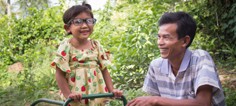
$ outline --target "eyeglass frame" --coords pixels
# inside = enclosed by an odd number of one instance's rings
[[[82,19],[78,18],[76,19],[72,19],[66,24],[69,25],[74,24],[75,26],[79,26],[83,25],[83,23],[86,23],[88,25],[94,25],[95,24],[97,20],[94,18],[90,18]],[[75,20],[82,20],[82,23],[78,24],[76,25],[74,21]],[[93,22],[94,23],[89,24],[87,20],[89,19],[94,19],[92,20]]]

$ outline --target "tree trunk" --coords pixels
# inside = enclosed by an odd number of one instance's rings
[[[9,16],[11,16],[11,1],[9,0],[7,0],[7,10],[4,12]]]

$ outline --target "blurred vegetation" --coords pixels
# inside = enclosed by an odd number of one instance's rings
[[[125,95],[129,100],[133,98],[145,94],[140,91],[148,66],[151,61],[159,56],[159,51],[156,44],[157,22],[162,14],[169,11],[185,11],[189,13],[196,19],[198,27],[197,35],[190,49],[195,49],[200,48],[209,51],[219,68],[227,68],[230,72],[235,74],[236,70],[236,11],[236,4],[235,0],[118,0],[114,6],[109,1],[103,10],[94,11],[95,16],[98,20],[94,32],[90,37],[100,41],[106,49],[110,50],[113,55],[113,63],[115,67],[110,69],[115,86],[125,91]],[[27,9],[27,16],[17,16],[16,14],[8,15],[0,15],[0,53],[0,103],[5,106],[20,105],[18,106],[26,105],[39,98],[43,98],[59,99],[57,93],[58,88],[56,84],[54,75],[55,71],[50,68],[50,62],[52,61],[56,48],[61,40],[67,37],[63,28],[62,15],[65,9],[66,5],[64,1],[60,0],[60,6],[49,7],[45,6],[43,9],[31,7]],[[236,100],[236,95],[235,90],[224,86],[225,91],[227,96],[226,100],[228,106],[232,106]],[[17,74],[8,72],[8,66],[17,62],[23,63],[24,70]],[[114,101],[109,103],[110,106],[120,105]]]

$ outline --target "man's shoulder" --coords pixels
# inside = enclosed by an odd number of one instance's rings
[[[158,58],[157,58],[153,60],[152,60],[150,64],[160,64],[163,60],[164,59],[160,57]]]
[[[150,66],[151,67],[153,67],[160,68],[163,60],[164,59],[160,57],[158,58],[157,58],[151,61]]]
[[[195,50],[191,50],[191,52],[192,52],[190,65],[205,65],[203,64],[207,65],[205,64],[209,65],[210,64],[214,66],[213,63],[214,65],[214,63],[211,56],[210,55],[207,51],[201,49],[197,49]]]
[[[191,50],[192,54],[192,56],[201,57],[205,56],[209,56],[209,53],[206,51],[201,49],[197,49],[195,50]]]

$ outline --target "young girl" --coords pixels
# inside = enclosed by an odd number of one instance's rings
[[[82,94],[94,94],[111,92],[115,94],[116,97],[120,97],[122,94],[122,92],[118,90],[114,90],[111,78],[107,68],[110,62],[109,57],[102,47],[98,41],[89,39],[89,36],[92,34],[94,25],[96,21],[93,16],[93,14],[91,11],[91,5],[83,3],[82,5],[77,5],[73,6],[67,10],[65,12],[63,16],[64,25],[64,29],[65,29],[67,33],[72,35],[72,38],[66,39],[60,43],[56,56],[54,60],[51,65],[56,68],[56,79],[58,86],[65,98],[65,99],[70,98],[74,99],[74,101],[71,105],[79,106],[83,105],[96,106],[104,106],[104,99],[85,100],[81,100]]]

